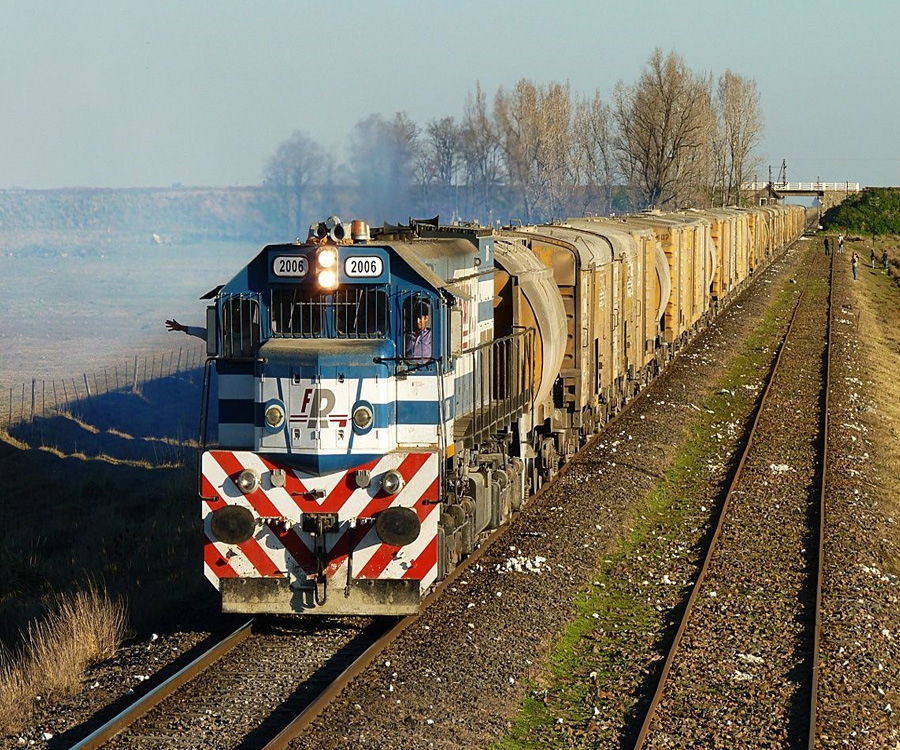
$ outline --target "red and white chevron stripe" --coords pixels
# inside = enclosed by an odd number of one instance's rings
[[[220,579],[232,577],[287,577],[302,579],[316,576],[315,538],[301,529],[303,513],[337,513],[339,523],[338,532],[325,534],[326,575],[342,584],[347,580],[349,553],[352,546],[352,576],[356,579],[419,579],[424,592],[437,577],[439,464],[438,453],[393,453],[348,470],[320,476],[307,474],[276,464],[249,451],[210,451],[203,454],[202,467],[205,574],[217,588]],[[262,521],[253,537],[240,544],[228,544],[214,540],[209,527],[212,512],[226,505],[238,505],[249,509]],[[393,505],[414,508],[423,527],[414,543],[401,547],[381,543],[373,523],[378,513]],[[392,497],[383,493],[378,482],[367,488],[358,488],[354,477],[357,470],[369,470],[373,478],[393,468],[405,478],[401,491]],[[234,481],[246,468],[255,468],[262,477],[261,487],[247,496],[240,492]],[[285,468],[286,481],[283,487],[271,486],[270,471]]]

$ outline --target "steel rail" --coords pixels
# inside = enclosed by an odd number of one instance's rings
[[[831,362],[834,295],[834,278],[835,270],[834,257],[832,253],[829,287],[827,329],[824,396],[823,401],[821,486],[819,502],[819,517],[815,603],[815,614],[813,652],[808,742],[808,750],[815,750],[817,717],[818,683],[820,660],[822,591],[823,586],[827,480],[828,460],[829,416],[831,381]]]
[[[73,746],[69,750],[94,750],[145,715],[160,702],[175,692],[182,686],[193,679],[213,663],[232,650],[252,634],[253,620],[250,620],[149,692],[130,705],[95,731]]]
[[[705,579],[723,529],[730,502],[740,479],[753,443],[753,438],[765,406],[783,355],[786,343],[789,339],[801,304],[805,296],[812,270],[810,264],[804,286],[795,304],[788,327],[779,346],[775,361],[770,371],[766,387],[760,400],[737,467],[730,483],[718,515],[716,527],[707,549],[701,569],[693,586],[676,633],[661,671],[655,692],[648,707],[637,738],[633,746],[634,750],[641,750],[649,732],[650,727],[662,698],[668,677],[692,614],[701,586]]]

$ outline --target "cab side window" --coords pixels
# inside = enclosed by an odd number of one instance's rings
[[[255,356],[255,351],[260,342],[260,330],[259,301],[253,296],[237,294],[225,300],[222,306],[222,330],[224,349],[224,357],[229,358],[243,358]]]

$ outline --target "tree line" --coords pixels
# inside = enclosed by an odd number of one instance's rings
[[[678,54],[655,49],[635,83],[617,83],[608,101],[598,91],[588,97],[575,97],[568,82],[540,85],[523,78],[509,91],[501,87],[491,100],[478,83],[467,97],[461,118],[447,115],[420,127],[403,111],[390,118],[374,113],[356,124],[348,150],[349,162],[341,167],[307,134],[299,130],[280,145],[265,166],[265,179],[290,234],[303,235],[303,218],[338,209],[375,222],[405,218],[408,212],[442,213],[446,218],[492,223],[500,218],[531,222],[593,212],[605,213],[654,207],[670,209],[740,204],[741,186],[760,167],[756,151],[762,138],[763,120],[756,82],[728,70],[719,75],[693,73]]]

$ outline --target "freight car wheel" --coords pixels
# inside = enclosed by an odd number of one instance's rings
[[[540,473],[542,482],[551,480],[556,476],[559,465],[559,454],[553,437],[546,437],[541,442],[540,459],[541,457],[541,469]]]
[[[590,438],[594,434],[599,430],[593,407],[588,406],[583,410],[582,423],[580,435],[580,440],[581,444],[585,444]]]

